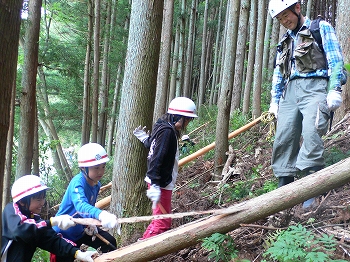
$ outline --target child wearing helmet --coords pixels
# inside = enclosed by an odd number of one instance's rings
[[[69,215],[64,215],[50,218],[50,220],[45,220],[40,217],[41,208],[45,205],[46,191],[48,188],[38,176],[32,175],[25,175],[16,180],[13,185],[11,191],[13,202],[7,204],[2,213],[2,236],[1,261],[12,262],[30,262],[37,247],[56,254],[62,254],[74,260],[74,258],[88,262],[93,262],[92,256],[98,253],[91,251],[83,252],[63,238],[60,237],[52,228],[52,226],[57,226],[63,229],[67,229],[76,226]]]
[[[273,73],[273,79],[271,91],[271,101],[269,111],[274,114],[277,119],[277,126],[272,155],[272,167],[275,175],[279,180],[278,187],[291,183],[299,172],[303,175],[308,175],[322,169],[325,165],[324,156],[324,145],[322,137],[327,132],[328,121],[332,114],[342,104],[341,87],[346,81],[346,74],[343,68],[344,63],[341,48],[334,29],[329,23],[323,20],[319,22],[319,35],[323,43],[317,42],[315,31],[311,30],[312,21],[308,17],[302,16],[300,0],[269,0],[269,12],[272,18],[276,18],[287,30],[277,47],[276,66]],[[304,208],[310,208],[316,204],[315,197],[302,203]],[[303,137],[302,145],[300,142]]]
[[[68,186],[63,198],[56,216],[67,214],[79,218],[92,218],[99,219],[103,227],[108,228],[113,228],[118,226],[117,220],[116,216],[104,210],[98,209],[95,205],[101,185],[100,180],[104,174],[106,164],[109,160],[108,156],[104,148],[100,145],[96,143],[89,143],[82,146],[78,152],[78,164],[80,168],[80,173],[73,177]],[[104,253],[115,249],[116,243],[116,239],[108,232],[94,226],[86,227],[82,225],[76,225],[75,227],[64,230],[54,226],[54,229],[64,237],[74,242],[79,246],[85,244],[96,249],[100,247],[100,251]],[[52,260],[58,261],[74,261],[67,258],[56,255]],[[108,245],[99,238],[94,235],[97,233],[111,243]]]
[[[190,121],[197,117],[196,112],[196,107],[194,103],[191,99],[184,97],[177,97],[170,102],[167,113],[157,120],[150,135],[140,126],[134,130],[134,134],[144,145],[149,151],[147,159],[147,171],[145,180],[148,186],[147,197],[153,202],[153,215],[166,214],[171,212],[171,197],[178,173],[179,149],[178,140],[180,137],[180,132],[185,129]],[[140,240],[154,236],[164,232],[171,228],[171,218],[167,219],[159,219],[153,220],[147,228]]]

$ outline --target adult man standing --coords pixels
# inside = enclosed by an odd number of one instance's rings
[[[322,169],[325,165],[323,154],[324,148],[322,136],[326,133],[331,112],[336,110],[342,102],[341,93],[341,87],[346,81],[346,74],[343,68],[343,61],[341,47],[336,37],[334,28],[324,20],[319,22],[320,35],[323,45],[319,46],[310,29],[311,20],[301,14],[301,3],[296,0],[271,0],[269,4],[269,12],[272,17],[277,19],[288,30],[280,42],[277,49],[276,66],[274,70],[271,94],[271,102],[269,112],[274,113],[278,121],[272,156],[272,166],[275,176],[279,178],[278,187],[280,187],[293,182],[298,171],[302,171],[306,176]],[[303,207],[308,208],[314,204],[315,197],[304,202]],[[303,140],[300,145],[301,136]]]

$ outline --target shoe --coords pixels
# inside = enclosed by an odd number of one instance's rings
[[[309,208],[315,205],[316,204],[316,200],[315,198],[311,198],[307,200],[303,203],[303,204],[302,208],[305,209]]]
[[[281,176],[283,177],[279,177],[278,188],[279,188],[290,183],[294,182],[294,177],[292,176]]]

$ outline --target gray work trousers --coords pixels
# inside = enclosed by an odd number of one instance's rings
[[[277,126],[276,134],[273,146],[272,159],[272,167],[276,177],[287,176],[295,176],[297,171],[316,166],[324,166],[324,145],[322,137],[327,131],[328,123],[330,112],[326,102],[328,81],[326,79],[318,78],[304,79],[306,78],[299,78],[290,81],[279,103]]]

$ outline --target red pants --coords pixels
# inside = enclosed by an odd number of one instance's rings
[[[143,235],[142,239],[148,238],[162,233],[170,229],[171,227],[171,222],[172,222],[171,218],[167,218],[165,219],[157,219],[152,221],[147,228]],[[161,193],[160,200],[157,204],[157,206],[153,211],[153,215],[170,214],[171,212],[171,202],[172,190],[166,190],[161,188]],[[149,189],[150,185],[148,185]]]

